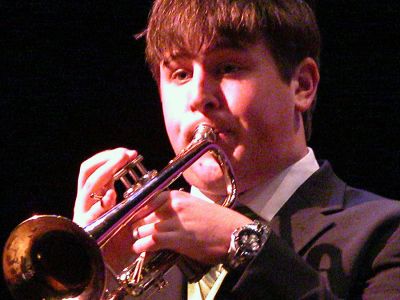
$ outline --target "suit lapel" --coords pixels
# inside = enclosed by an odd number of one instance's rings
[[[345,183],[335,176],[329,163],[325,161],[321,164],[320,169],[311,176],[296,192],[287,202],[274,219],[272,225],[275,232],[288,242],[291,247],[295,249],[295,251],[301,255],[322,235],[336,225],[329,216],[343,210],[344,200]]]

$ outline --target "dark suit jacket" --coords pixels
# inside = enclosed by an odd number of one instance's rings
[[[259,254],[244,270],[230,273],[226,279],[217,296],[218,299],[334,299],[338,298],[353,299],[400,299],[400,202],[386,199],[368,192],[349,187],[334,174],[328,162],[323,162],[319,170],[308,179],[296,192],[279,212],[272,222],[273,233]]]

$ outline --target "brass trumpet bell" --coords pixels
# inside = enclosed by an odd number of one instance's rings
[[[6,280],[12,294],[17,299],[59,299],[79,296],[85,299],[100,299],[102,294],[105,280],[105,273],[102,255],[96,241],[92,238],[80,227],[66,218],[57,216],[35,216],[21,223],[11,234],[5,246],[3,258],[3,269]]]

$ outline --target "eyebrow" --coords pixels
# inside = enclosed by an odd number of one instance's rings
[[[171,54],[166,55],[162,61],[163,65],[167,67],[171,64],[171,62],[181,59],[194,59],[197,55],[197,53],[187,51],[186,49],[182,49],[182,50],[175,51]],[[240,45],[225,44],[219,44],[211,45],[213,46],[207,48],[204,52],[206,55],[212,52],[215,52],[223,50],[240,51],[245,51],[248,49],[244,46]]]

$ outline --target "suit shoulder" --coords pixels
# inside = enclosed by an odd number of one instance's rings
[[[351,187],[346,187],[344,198],[344,206],[345,210],[355,211],[359,211],[363,213],[367,218],[368,215],[376,217],[395,218],[397,219],[400,218],[400,201],[386,198],[382,196],[364,190]]]

